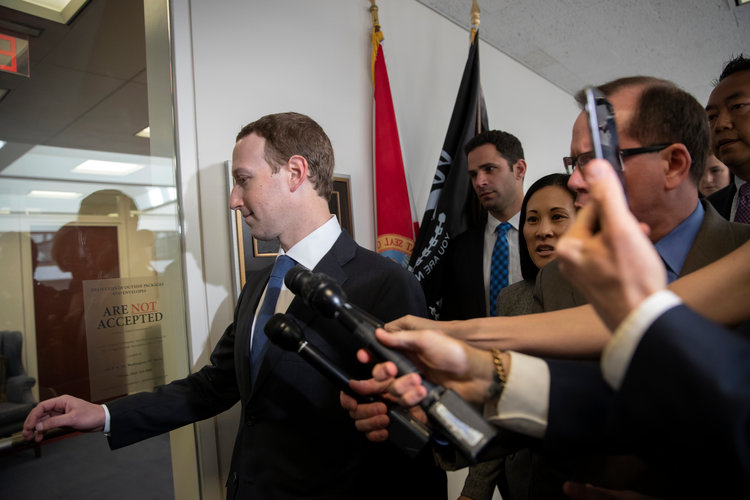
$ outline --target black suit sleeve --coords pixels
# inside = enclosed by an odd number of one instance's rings
[[[142,392],[106,403],[111,415],[109,443],[111,448],[116,449],[188,424],[214,416],[228,409],[239,400],[239,393],[234,366],[234,323],[226,329],[210,357],[210,363],[197,372],[185,378],[157,388],[150,392]],[[245,286],[238,302],[240,304],[247,299],[246,291],[250,288]]]
[[[653,460],[674,464],[681,474],[693,473],[713,477],[712,481],[726,485],[737,484],[747,492],[750,486],[750,341],[700,316],[684,305],[671,309],[658,318],[647,331],[639,345],[629,366],[622,386],[616,396],[609,432],[622,434],[634,447],[645,452]],[[705,461],[695,461],[693,457],[711,457]]]

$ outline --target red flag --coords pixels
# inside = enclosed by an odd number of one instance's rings
[[[405,176],[400,144],[386,66],[382,47],[380,43],[383,37],[379,29],[373,28],[373,53],[374,117],[375,192],[377,244],[377,252],[396,261],[404,267],[408,264],[414,245],[414,225]]]

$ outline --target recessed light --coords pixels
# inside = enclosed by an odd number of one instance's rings
[[[67,24],[84,6],[89,0],[0,0],[0,5],[39,17],[63,24]]]
[[[73,167],[72,172],[82,174],[91,174],[117,176],[125,176],[145,167],[138,164],[117,162],[97,160],[87,160],[74,168]]]
[[[148,126],[146,127],[137,133],[135,135],[138,137],[146,138],[150,138],[150,127]]]
[[[2,149],[7,143],[6,141],[0,140],[0,149]]]
[[[82,195],[81,193],[71,192],[57,191],[37,190],[33,190],[28,193],[28,197],[43,198],[66,199],[73,199],[81,197]]]

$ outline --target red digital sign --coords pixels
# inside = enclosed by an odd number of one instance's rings
[[[3,33],[0,33],[0,71],[8,72],[21,75],[26,77],[30,76],[29,69],[29,46],[28,39]]]

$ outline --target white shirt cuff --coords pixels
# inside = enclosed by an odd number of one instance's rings
[[[108,409],[106,405],[104,404],[101,405],[105,412],[105,423],[103,431],[106,435],[110,433],[110,414]]]
[[[668,310],[682,303],[679,297],[669,290],[662,290],[651,295],[642,302],[637,308],[633,310],[617,328],[612,338],[604,349],[601,360],[601,367],[604,378],[614,390],[618,390],[622,384],[625,374],[636,349],[646,331],[656,319]]]
[[[547,426],[549,407],[550,377],[549,368],[546,362],[542,359],[515,352],[509,352],[511,359],[511,369],[500,399],[487,402],[485,406],[485,418],[495,424],[514,431],[538,438],[543,437]]]

